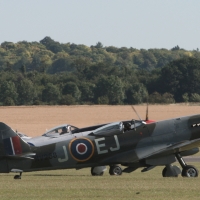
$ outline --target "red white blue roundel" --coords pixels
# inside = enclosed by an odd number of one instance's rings
[[[93,144],[89,139],[85,138],[77,138],[73,140],[72,140],[69,145],[69,150],[72,157],[76,160],[80,162],[82,162],[86,161],[90,159],[94,153],[94,146]]]

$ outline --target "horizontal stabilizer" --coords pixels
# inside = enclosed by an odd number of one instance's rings
[[[34,158],[30,156],[34,156],[36,154],[29,154],[31,155],[26,154],[27,155],[16,156],[15,154],[14,156],[10,155],[1,157],[4,158],[12,160],[18,160],[31,159],[33,160]]]
[[[16,169],[11,169],[11,172],[18,173],[22,173],[23,171],[24,170]]]

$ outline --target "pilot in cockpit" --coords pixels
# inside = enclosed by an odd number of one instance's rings
[[[67,133],[67,129],[68,128],[64,127],[63,126],[62,131],[60,134],[61,135]]]
[[[124,132],[127,131],[131,130],[131,124],[127,122],[125,122],[124,125]]]

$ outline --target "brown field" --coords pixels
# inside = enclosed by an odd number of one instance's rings
[[[78,127],[82,127],[87,126],[109,122],[133,119],[138,119],[137,115],[134,112],[130,106],[110,106],[104,105],[102,106],[94,105],[91,106],[30,106],[8,107],[0,107],[0,120],[13,128],[30,136],[35,136],[40,135],[46,131],[46,130],[58,125],[67,123]],[[200,106],[196,105],[175,104],[171,105],[149,105],[149,118],[155,120],[160,120],[182,116],[196,114],[200,113]],[[141,117],[141,118],[145,119],[146,105],[136,105],[135,108]]]

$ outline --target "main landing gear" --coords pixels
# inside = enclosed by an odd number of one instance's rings
[[[174,165],[168,164],[169,165],[165,165],[167,166],[163,169],[162,174],[163,177],[178,177],[178,176],[181,172],[180,168]]]
[[[14,178],[15,179],[21,179],[22,173],[21,171],[19,175],[15,175]]]
[[[122,168],[120,166],[116,165],[112,165],[111,167],[110,165],[109,174],[112,175],[119,175],[117,176],[122,175]]]
[[[101,176],[105,173],[103,172],[107,170],[106,167],[107,166],[95,166],[97,167],[92,167],[91,170],[91,175],[94,176]]]
[[[180,171],[179,167],[171,165],[170,164],[165,167],[162,172],[163,177],[178,177],[179,173],[180,175],[181,173],[182,177],[198,177],[198,171],[195,167],[191,165],[187,165],[180,154],[179,153],[175,154],[175,155],[178,161],[182,168],[182,173],[181,170]]]
[[[182,173],[180,174],[184,177],[198,177],[198,171],[195,167],[191,165],[187,165],[179,153],[175,155],[177,156],[176,157],[182,168]]]
[[[99,166],[95,167],[92,167],[91,170],[91,175],[94,176],[101,176],[103,175],[105,170],[106,170],[106,166]],[[116,176],[122,175],[122,168],[120,166],[116,165],[111,165],[109,170],[109,174],[112,175],[118,175]]]

